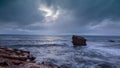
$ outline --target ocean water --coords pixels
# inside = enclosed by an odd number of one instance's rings
[[[71,43],[72,39],[71,40],[72,36],[68,35],[58,35],[54,36],[48,35],[0,35],[0,47],[5,47],[16,48],[24,50],[26,50],[30,51],[32,55],[36,57],[36,59],[37,63],[41,63],[44,62],[46,64],[54,64],[60,66],[62,67],[60,68],[120,68],[120,37],[118,36],[84,36],[87,40],[87,46],[79,47],[73,47],[73,44]],[[111,42],[108,40],[113,40],[116,42]]]

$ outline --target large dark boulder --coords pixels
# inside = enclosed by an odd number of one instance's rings
[[[72,42],[74,46],[86,46],[86,39],[84,37],[73,35],[72,38]]]

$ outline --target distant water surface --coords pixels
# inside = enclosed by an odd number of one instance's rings
[[[84,36],[87,40],[87,46],[79,47],[74,48],[71,42],[72,41],[71,38],[73,36],[67,35],[58,35],[54,36],[50,35],[0,35],[0,45],[1,47],[5,47],[18,48],[24,50],[28,50],[32,53],[31,54],[35,56],[36,58],[37,63],[39,63],[43,62],[48,64],[52,64],[51,63],[62,67],[69,68],[120,68],[120,36]],[[111,42],[112,39],[115,42]]]

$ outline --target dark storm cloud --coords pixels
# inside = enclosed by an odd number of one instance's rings
[[[47,3],[48,6],[54,6],[54,7],[58,6],[69,11],[73,12],[73,16],[74,14],[76,18],[90,21],[98,20],[102,20],[108,18],[119,19],[120,17],[120,1],[118,0],[91,0],[93,1],[89,0],[73,0],[75,1],[71,0],[44,0],[40,1],[43,3]],[[11,22],[15,21],[19,22],[23,23],[21,22],[27,23],[32,22],[39,21],[43,19],[38,10],[38,6],[39,6],[37,2],[41,2],[37,0],[0,0],[0,20],[3,21],[9,21],[7,22],[13,21]]]
[[[102,20],[107,18],[111,18],[115,20],[116,19],[120,19],[120,8],[119,10],[120,6],[120,1],[118,0],[73,0],[75,1],[71,0],[49,0],[51,1],[46,0],[47,3],[51,5],[54,5],[52,4],[56,5],[54,4],[55,2],[58,7],[58,5],[64,9],[68,10],[69,11],[73,12],[73,15],[75,15],[75,17],[80,19],[81,17],[81,19],[90,21],[99,20],[97,21]]]
[[[0,19],[1,23],[5,23],[3,24],[7,23],[11,23],[9,22],[16,23],[22,25],[23,23],[23,25],[35,22],[40,21],[43,19],[42,15],[40,15],[40,12],[36,9],[38,9],[38,5],[37,1],[31,0],[0,0]]]
[[[95,32],[97,32],[99,33],[100,31],[104,33],[105,32],[111,29],[111,33],[113,32],[119,34],[118,32],[120,28],[120,21],[119,23],[120,17],[120,0],[0,0],[0,28],[5,30],[0,30],[1,32],[2,33],[9,31],[10,34],[10,31],[18,33],[23,32],[21,31],[28,32],[40,32],[47,33],[43,31],[53,32],[53,34],[56,30],[59,34],[59,32],[68,33],[75,33],[96,34]],[[46,18],[43,15],[41,10],[41,13],[38,9],[41,4],[43,5],[47,5],[48,7],[52,7],[54,11],[61,11],[60,14],[61,14],[60,17],[54,22],[56,23],[51,26],[47,26],[42,23],[46,22]],[[35,24],[39,22],[39,24],[35,25]],[[103,28],[107,29],[105,30],[101,29]],[[65,10],[65,14],[64,12]],[[51,21],[50,22],[51,24]],[[110,22],[112,23],[109,23]]]
[[[75,1],[71,0],[49,0],[52,2],[49,2],[46,0],[49,5],[53,5],[53,6],[55,5],[60,7],[64,10],[67,10],[69,16],[71,12],[72,18],[71,17],[72,21],[72,25],[70,22],[69,24],[69,25],[66,29],[64,25],[60,26],[60,25],[56,27],[64,27],[64,28],[60,30],[63,32],[79,33],[83,33],[90,34],[88,33],[95,34],[99,34],[103,33],[104,34],[108,33],[110,34],[114,33],[112,34],[120,34],[119,30],[120,28],[120,8],[119,10],[120,6],[120,1],[118,0],[73,0]],[[106,25],[106,20],[108,20],[107,23]],[[111,33],[107,32],[110,31]],[[73,18],[74,16],[74,20]],[[71,21],[67,21],[69,22]],[[111,24],[112,22],[112,26]],[[98,26],[99,24],[99,28]],[[93,28],[94,26],[94,30]],[[63,19],[62,20],[63,22]],[[89,26],[91,27],[88,27]]]

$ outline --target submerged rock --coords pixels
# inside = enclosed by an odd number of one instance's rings
[[[116,42],[113,40],[107,40],[110,42]]]
[[[86,46],[86,39],[84,37],[73,35],[72,38],[72,42],[74,46]]]
[[[70,68],[70,65],[68,64],[64,64],[59,67],[60,68]]]
[[[97,64],[96,68],[115,68],[117,67],[113,65],[108,63],[100,63],[102,64]]]

